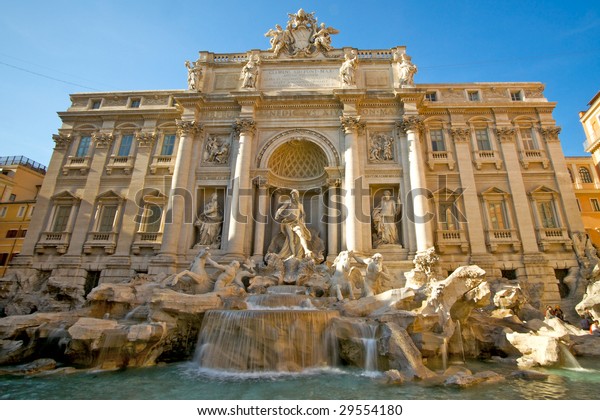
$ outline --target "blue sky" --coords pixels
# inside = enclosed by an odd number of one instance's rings
[[[185,60],[195,60],[200,49],[215,52],[244,52],[253,48],[268,49],[269,43],[263,34],[275,25],[287,23],[287,14],[303,8],[308,12],[314,11],[319,20],[340,30],[333,38],[333,47],[349,46],[361,49],[385,49],[404,44],[418,68],[416,83],[522,81],[539,81],[546,85],[545,96],[558,104],[553,115],[562,130],[561,138],[565,155],[583,155],[584,134],[577,115],[600,88],[600,8],[597,1],[400,1],[217,1],[155,0],[151,2],[119,0],[83,1],[4,1],[0,16],[0,155],[24,155],[46,165],[49,161],[53,146],[52,136],[61,125],[56,113],[69,107],[69,94],[77,92],[126,90],[182,89],[186,87]]]

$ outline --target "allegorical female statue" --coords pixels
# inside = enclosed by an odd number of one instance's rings
[[[221,229],[223,221],[223,215],[219,206],[217,193],[213,193],[209,202],[205,204],[203,212],[199,216],[195,224],[198,229],[198,245],[204,245],[214,249],[219,248],[221,243]]]

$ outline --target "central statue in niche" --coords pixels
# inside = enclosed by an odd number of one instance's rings
[[[277,254],[284,259],[291,257],[302,258],[306,257],[310,258],[314,255],[309,248],[308,243],[311,239],[311,233],[305,223],[305,214],[303,204],[300,202],[299,193],[295,188],[290,194],[289,199],[283,201],[276,213],[274,218],[276,222],[280,223],[281,231],[285,237],[285,241],[281,249]]]

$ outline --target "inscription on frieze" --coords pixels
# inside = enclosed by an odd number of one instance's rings
[[[264,89],[290,89],[313,88],[334,88],[340,86],[337,68],[323,68],[319,69],[265,69],[262,74],[261,87]]]

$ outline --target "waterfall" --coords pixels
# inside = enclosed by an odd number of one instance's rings
[[[364,369],[366,374],[371,374],[378,372],[377,353],[377,341],[376,337],[377,325],[365,323],[361,329],[361,340],[363,344],[364,352]]]
[[[289,372],[297,372],[309,368],[334,366],[337,362],[336,342],[330,328],[331,320],[339,315],[336,311],[298,310],[211,310],[206,313],[202,325],[197,348],[196,360],[201,367],[234,372],[266,372],[270,371]]]
[[[578,362],[565,344],[559,341],[558,345],[560,353],[560,361],[564,368],[574,370],[578,370],[582,371],[585,370]]]
[[[269,294],[267,295],[257,295],[249,296],[246,300],[247,306],[249,310],[274,309],[305,310],[315,309],[308,296],[297,294]]]

